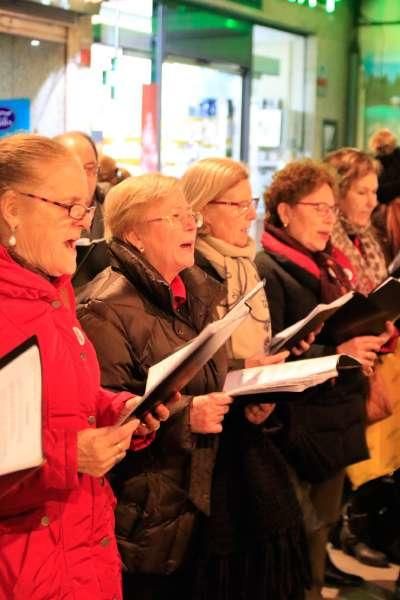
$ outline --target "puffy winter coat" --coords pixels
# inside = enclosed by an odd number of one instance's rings
[[[197,335],[213,317],[214,309],[222,294],[221,286],[196,267],[184,271],[181,275],[187,291],[187,302],[178,310],[174,308],[169,286],[144,258],[129,245],[116,241],[111,244],[112,267],[99,274],[78,297],[80,303],[78,314],[82,324],[95,346],[99,357],[103,385],[118,390],[128,390],[143,393],[149,367]],[[131,573],[166,574],[173,572],[185,562],[199,510],[207,514],[209,508],[211,481],[216,451],[216,435],[191,435],[188,422],[188,408],[171,416],[161,427],[152,446],[136,454],[129,453],[123,461],[113,469],[111,479],[118,501],[116,516],[116,532],[123,563]],[[221,390],[226,372],[226,356],[222,349],[200,370],[182,392],[188,395],[198,395]]]
[[[11,491],[6,489],[4,479],[0,478],[0,600],[120,600],[120,562],[114,536],[113,494],[105,478],[96,478],[77,472],[77,431],[90,427],[110,425],[114,422],[129,394],[115,394],[100,388],[98,363],[92,346],[83,333],[74,315],[73,295],[68,278],[63,277],[51,283],[43,277],[21,266],[11,259],[4,247],[0,246],[0,357],[32,335],[37,335],[41,354],[43,377],[43,437],[45,464],[29,478],[15,486]]]

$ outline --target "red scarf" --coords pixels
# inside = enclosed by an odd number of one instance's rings
[[[285,258],[316,278],[320,283],[322,302],[331,302],[351,289],[350,279],[345,271],[349,268],[349,264],[345,264],[345,259],[329,246],[325,252],[311,252],[290,236],[284,230],[267,224],[266,229],[262,236],[261,242],[266,252],[278,255]]]

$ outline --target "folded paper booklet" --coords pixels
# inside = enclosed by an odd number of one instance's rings
[[[132,417],[140,417],[147,412],[151,411],[157,404],[167,401],[174,392],[181,390],[212,357],[227,340],[248,315],[250,311],[247,302],[264,287],[264,281],[257,284],[254,288],[236,303],[224,317],[207,325],[200,334],[149,369],[145,391],[130,415],[124,418],[125,421]]]
[[[318,339],[323,343],[336,345],[357,336],[370,335],[378,335],[384,331],[386,320],[396,321],[400,316],[400,281],[390,276],[367,296],[356,292],[350,292],[340,297],[330,304],[321,304],[317,306],[304,318],[278,333],[272,339],[269,353],[274,354],[283,349],[289,350],[298,344],[302,339],[306,339],[309,333],[315,330],[319,325],[324,324],[323,329]]]
[[[385,321],[396,321],[400,316],[400,280],[390,277],[384,281],[367,296],[356,294],[349,302],[345,304],[328,319],[321,334],[322,339],[337,345],[354,337],[368,335],[380,335],[385,329]]]
[[[282,392],[301,392],[308,388],[322,383],[337,376],[341,370],[358,368],[362,365],[356,358],[343,354],[337,354],[320,358],[300,360],[277,364],[232,371],[228,373],[224,386],[224,391],[232,396],[236,396]]]
[[[301,340],[303,340],[320,325],[324,323],[327,319],[353,298],[355,292],[349,292],[331,303],[327,304],[319,304],[304,318],[281,331],[272,338],[269,351],[272,355],[283,349],[289,350],[296,346]]]
[[[42,445],[42,377],[40,355],[37,341],[34,337],[29,339],[6,355],[0,358],[0,477],[1,489],[0,496],[4,494],[8,484],[12,487],[14,483],[19,481],[33,469],[40,467],[44,460]]]

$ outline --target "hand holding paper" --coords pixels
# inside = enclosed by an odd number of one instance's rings
[[[330,356],[312,359],[301,360],[273,365],[233,371],[228,373],[223,390],[233,396],[250,395],[262,393],[283,392],[301,392],[309,387],[317,385],[337,376],[340,369],[359,368],[362,364],[352,356],[334,354]]]

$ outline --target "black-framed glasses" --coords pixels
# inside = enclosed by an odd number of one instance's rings
[[[314,210],[323,216],[327,216],[328,214],[332,214],[336,217],[339,213],[339,208],[336,204],[332,206],[326,203],[321,202],[321,203],[302,202],[298,202],[297,205],[304,206],[310,206],[314,208]]]
[[[253,198],[249,201],[236,201],[214,200],[210,201],[209,204],[220,205],[232,206],[236,208],[239,214],[243,214],[252,209],[256,211],[259,203],[260,198]]]
[[[162,221],[168,222],[172,226],[176,227],[180,224],[183,225],[189,220],[195,223],[196,228],[201,228],[204,222],[203,215],[198,212],[187,211],[183,212],[178,212],[171,215],[162,216],[144,221],[142,223],[164,222]]]
[[[75,203],[68,205],[55,201],[48,199],[39,195],[15,190],[19,194],[48,203],[54,205],[58,206],[66,210],[68,214],[72,219],[76,220],[80,220],[88,216],[92,219],[96,208],[95,205],[88,207],[83,204],[79,203]]]

